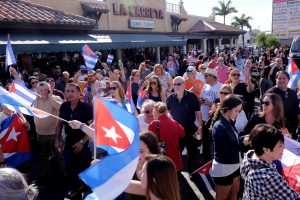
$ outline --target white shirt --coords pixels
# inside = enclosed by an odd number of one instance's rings
[[[245,128],[248,122],[248,120],[244,111],[245,110],[241,110],[241,111],[237,116],[235,123],[235,126],[239,134],[240,133],[245,129]]]
[[[146,123],[145,120],[145,115],[143,114],[139,114],[137,117],[139,125],[139,129],[140,127],[139,132],[145,131],[148,131],[148,126],[150,125]]]
[[[217,83],[213,85],[205,84],[203,88],[201,93],[200,98],[202,98],[211,103],[213,103],[214,100],[219,97],[218,94],[222,86],[223,85],[219,82],[217,82]],[[209,116],[208,114],[211,109],[211,106],[206,105],[202,104],[201,107],[202,120],[206,122],[209,118]]]

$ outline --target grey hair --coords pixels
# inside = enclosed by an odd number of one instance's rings
[[[154,106],[154,105],[156,102],[150,99],[148,99],[144,101],[141,107],[141,113],[144,113],[146,107],[151,106],[155,107]]]
[[[49,83],[46,82],[46,81],[42,81],[38,83],[37,87],[41,87],[45,85],[48,87],[49,90],[51,88]]]
[[[181,82],[184,82],[185,81],[183,77],[181,76],[177,76],[173,79],[173,83],[177,80],[181,80]]]
[[[25,179],[22,174],[17,170],[13,168],[0,168],[0,199],[3,200],[35,200],[38,194],[38,190],[36,186],[34,184],[28,185]]]

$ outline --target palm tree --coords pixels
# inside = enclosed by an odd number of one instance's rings
[[[218,15],[223,16],[224,20],[224,25],[225,23],[225,16],[232,13],[237,13],[237,9],[236,11],[235,7],[231,7],[231,2],[232,4],[231,0],[229,0],[226,4],[224,1],[225,0],[217,2],[219,3],[219,7],[214,7],[212,8],[212,12],[216,15]]]
[[[230,24],[235,27],[240,28],[241,28],[243,31],[245,26],[246,27],[250,29],[251,32],[251,28],[252,28],[249,22],[251,19],[252,21],[252,17],[248,16],[247,16],[244,14],[242,14],[241,17],[236,17],[238,16],[233,17],[233,19],[234,21]],[[244,48],[244,34],[242,34],[242,38],[243,46]]]

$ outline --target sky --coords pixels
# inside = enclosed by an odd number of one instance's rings
[[[234,13],[226,16],[226,24],[230,25],[234,16],[240,17],[243,13],[247,16],[250,16],[254,19],[249,22],[253,29],[258,29],[262,31],[271,31],[272,21],[272,0],[232,0],[231,6],[235,7],[238,13]],[[185,9],[189,14],[202,16],[207,17],[212,13],[212,8],[219,5],[218,2],[220,0],[183,0]],[[216,21],[223,23],[223,16],[216,16]],[[167,0],[167,2],[178,4],[180,0]]]

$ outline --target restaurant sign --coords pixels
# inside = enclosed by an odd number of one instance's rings
[[[124,4],[120,4],[118,5],[115,3],[112,4],[113,8],[113,14],[116,15],[127,16],[134,17],[160,19],[164,19],[164,13],[162,9],[151,8],[140,6],[130,6],[126,7]]]
[[[139,28],[154,29],[155,27],[155,22],[153,21],[147,20],[143,20],[129,19],[129,28]]]

